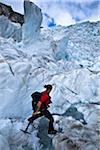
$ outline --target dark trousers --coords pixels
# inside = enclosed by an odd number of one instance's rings
[[[49,119],[49,128],[48,129],[49,131],[54,130],[53,124],[54,120],[50,112],[46,109],[44,110],[43,110],[38,114],[29,118],[28,121],[31,123],[33,123],[34,120],[42,116],[44,116]]]

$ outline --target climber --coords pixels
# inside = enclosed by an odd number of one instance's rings
[[[53,125],[54,119],[50,112],[49,112],[48,108],[50,103],[53,103],[51,101],[51,97],[49,95],[52,89],[52,85],[45,85],[44,87],[46,90],[42,92],[41,93],[40,99],[39,100],[36,106],[36,109],[35,107],[33,114],[32,112],[32,117],[31,117],[28,119],[29,123],[25,131],[27,131],[28,127],[33,121],[39,117],[44,116],[49,119],[49,121],[48,134],[56,134],[57,131],[54,129]],[[34,102],[34,99],[33,100]]]

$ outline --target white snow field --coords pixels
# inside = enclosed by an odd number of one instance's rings
[[[100,21],[94,23],[86,22],[65,27],[63,26],[58,26],[51,29],[40,29],[42,18],[42,12],[36,5],[28,1],[24,1],[25,16],[25,23],[22,27],[9,21],[7,17],[1,16],[0,19],[0,150],[70,150],[100,150]],[[57,130],[62,129],[63,133],[58,133],[55,137],[47,135],[48,120],[43,117],[36,120],[34,122],[29,128],[30,134],[25,134],[19,130],[21,129],[25,129],[28,123],[27,118],[32,114],[31,95],[33,91],[42,91],[45,84],[53,84],[53,89],[51,93],[52,101],[50,111],[54,116],[55,121],[54,125]],[[12,36],[15,32],[17,36]]]

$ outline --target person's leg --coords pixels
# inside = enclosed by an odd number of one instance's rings
[[[55,118],[53,118],[51,113],[47,110],[46,109],[43,113],[44,116],[49,119],[49,122],[48,133],[54,131],[56,132],[56,130],[54,130],[54,125],[53,127],[54,119]]]

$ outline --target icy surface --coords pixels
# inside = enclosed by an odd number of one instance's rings
[[[0,150],[4,150],[2,149],[6,150],[10,150],[9,145],[6,139],[1,135],[0,136]]]
[[[42,21],[42,16],[41,9],[33,3],[30,2],[26,0],[24,2],[24,20],[25,24],[24,22],[22,29],[23,27],[23,32],[22,36],[24,44],[28,44],[30,42],[34,42],[39,36],[41,23]]]
[[[4,37],[5,38],[10,38],[10,37],[14,39],[16,41],[20,42],[22,38],[22,34],[21,27],[19,24],[13,23],[9,20],[8,19],[8,18],[2,15],[1,17],[0,15],[0,36]]]
[[[0,35],[0,143],[1,149],[22,150],[30,149],[35,150],[54,150],[69,150],[73,149],[88,150],[92,149],[95,150],[99,150],[100,146],[100,22],[92,23],[87,22],[79,24],[71,26],[65,27],[59,26],[53,29],[41,29],[40,35],[36,41],[24,45],[23,42],[19,43],[13,40],[13,38],[4,36],[10,34],[14,28],[9,29],[9,32],[4,29],[0,26],[0,30],[3,29]],[[51,104],[50,111],[54,116],[55,122],[54,124],[56,129],[60,130],[64,133],[59,133],[54,137],[48,135],[47,132],[48,125],[48,121],[44,118],[37,119],[29,129],[32,134],[31,135],[25,134],[20,131],[21,127],[24,130],[27,125],[27,118],[32,114],[31,99],[31,93],[34,91],[40,91],[44,90],[43,86],[48,83],[53,85],[53,89],[51,93],[52,101],[53,103]],[[28,41],[30,38],[34,41],[33,37],[29,36]],[[5,143],[7,147],[4,147]],[[31,31],[31,27],[29,33]]]

